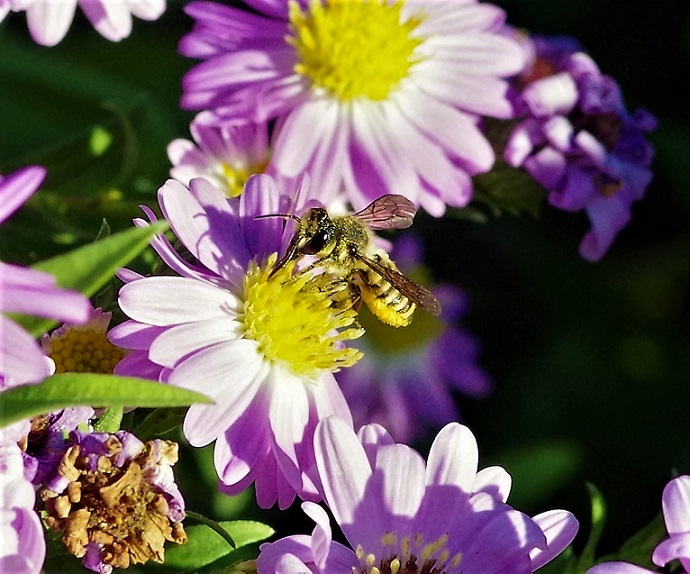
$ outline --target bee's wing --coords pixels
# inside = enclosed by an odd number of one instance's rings
[[[410,200],[401,195],[388,194],[382,196],[354,215],[360,221],[373,230],[396,229],[403,229],[411,226],[416,212],[416,207]]]
[[[354,257],[380,275],[389,283],[403,295],[434,316],[438,316],[441,312],[441,308],[440,304],[434,295],[425,288],[411,280],[396,269],[387,267],[376,261],[359,253],[355,253]]]

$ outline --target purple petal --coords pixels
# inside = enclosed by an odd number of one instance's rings
[[[37,190],[45,178],[46,174],[45,168],[38,166],[29,166],[16,171],[6,176],[0,176],[0,224],[8,218],[21,206],[25,203],[30,196]]]
[[[235,314],[242,306],[241,301],[229,291],[192,279],[181,277],[159,277],[150,277],[124,285],[120,291],[119,302],[122,309],[126,314],[136,321],[157,326],[166,326],[192,322],[225,318],[230,324],[234,318]],[[184,305],[179,304],[184,300]]]
[[[639,566],[624,562],[613,561],[611,562],[606,562],[597,565],[589,569],[585,574],[654,574],[653,571],[643,568]]]
[[[686,532],[690,532],[690,476],[684,475],[671,480],[666,486],[662,496],[662,505],[665,523],[668,533],[672,535]]]
[[[466,427],[457,423],[450,423],[439,432],[433,443],[428,457],[426,481],[428,485],[439,485],[446,484],[455,485],[465,492],[471,493],[477,471],[478,459],[478,453],[476,439],[470,430]]]
[[[77,4],[77,0],[65,0],[60,2],[33,2],[26,10],[27,23],[32,37],[37,43],[46,46],[54,46],[62,40],[66,34],[73,19]]]
[[[579,524],[575,517],[569,512],[561,510],[552,510],[533,517],[533,519],[541,529],[546,537],[547,543],[547,549],[535,548],[530,553],[530,557],[532,564],[532,571],[535,571],[549,562],[565,550],[575,537],[579,528]]]

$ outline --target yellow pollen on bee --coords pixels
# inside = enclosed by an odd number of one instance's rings
[[[51,335],[49,356],[56,364],[56,373],[77,372],[88,373],[111,374],[115,366],[125,355],[125,350],[112,344],[107,338],[106,333],[100,330],[75,326],[65,328],[64,333]]]
[[[351,366],[361,358],[362,353],[356,349],[343,346],[342,342],[360,337],[364,332],[356,322],[357,314],[351,303],[334,293],[328,287],[332,279],[326,275],[313,275],[309,273],[293,274],[295,262],[291,262],[274,272],[277,254],[273,253],[262,267],[252,261],[245,277],[244,286],[244,312],[239,318],[245,327],[244,337],[256,341],[259,345],[259,351],[267,360],[283,363],[296,376],[314,377],[324,370],[335,372],[341,368]]]
[[[286,41],[295,48],[298,61],[294,68],[295,72],[310,79],[314,86],[323,89],[343,101],[349,101],[360,96],[371,100],[384,100],[410,74],[410,69],[420,58],[414,51],[424,41],[413,33],[423,18],[417,16],[403,20],[402,12],[405,0],[311,0],[305,12],[296,1],[291,0],[289,7],[290,33]]]

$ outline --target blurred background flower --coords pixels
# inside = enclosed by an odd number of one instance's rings
[[[396,441],[406,443],[424,438],[447,423],[461,418],[454,393],[476,398],[486,398],[492,387],[489,377],[478,364],[479,341],[459,324],[468,309],[467,297],[456,286],[448,284],[432,287],[429,281],[429,269],[424,267],[423,244],[418,236],[408,233],[394,241],[391,256],[403,273],[431,289],[440,302],[443,310],[439,318],[417,308],[411,326],[396,329],[383,324],[363,309],[360,313],[360,320],[367,333],[353,344],[363,351],[363,358],[352,367],[339,371],[336,376],[350,407],[356,428],[369,423],[379,423],[389,430]]]

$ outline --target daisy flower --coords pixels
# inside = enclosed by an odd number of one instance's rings
[[[55,278],[49,274],[16,265],[0,262],[0,313],[18,313],[77,323],[82,323],[88,319],[91,306],[87,298],[80,294],[56,287]],[[54,372],[54,364],[45,355],[40,346],[27,331],[3,314],[0,314],[0,391],[22,384],[37,383]],[[4,221],[34,193],[45,177],[45,171],[42,167],[31,166],[0,178],[0,224]]]
[[[656,546],[652,554],[652,562],[660,567],[664,567],[675,560],[679,560],[682,569],[673,571],[685,573],[690,572],[690,475],[682,475],[670,481],[664,489],[662,497],[662,509],[666,527],[669,537]],[[586,574],[652,574],[652,571],[630,563],[613,561],[600,564],[588,570]]]
[[[36,43],[46,46],[55,46],[64,38],[72,22],[78,5],[96,30],[105,38],[112,41],[119,41],[130,35],[132,28],[132,16],[147,20],[156,20],[165,10],[165,0],[5,0],[4,5],[0,5],[0,21],[9,11],[16,12],[25,11],[30,34]]]
[[[185,9],[195,20],[195,27],[179,44],[183,55],[206,60],[189,71],[183,82],[182,107],[194,110],[212,110],[221,120],[240,119],[257,122],[277,120],[271,168],[290,179],[308,171],[326,206],[342,189],[357,210],[386,193],[403,194],[435,216],[443,215],[446,205],[463,206],[470,202],[472,191],[471,175],[490,170],[495,156],[481,129],[480,116],[511,117],[513,111],[507,95],[508,85],[504,79],[518,72],[524,66],[524,55],[517,42],[501,35],[505,13],[493,5],[472,0],[460,2],[440,2],[433,0],[294,0],[246,0],[255,13],[206,1],[190,2]]]
[[[569,38],[537,38],[533,40],[533,64],[520,76],[522,118],[509,137],[504,154],[506,161],[514,167],[522,167],[549,192],[548,203],[554,207],[568,211],[585,210],[592,226],[580,243],[580,254],[586,259],[595,261],[603,257],[619,232],[629,222],[631,204],[642,198],[652,176],[649,166],[654,152],[646,136],[656,126],[655,118],[640,108],[630,115],[626,110],[619,87],[614,79],[601,73],[597,66],[575,41]]]
[[[180,276],[131,277],[120,293],[120,307],[132,319],[111,331],[110,339],[120,346],[134,350],[118,366],[116,373],[149,376],[208,395],[216,404],[191,406],[185,417],[184,433],[193,446],[203,446],[215,441],[215,465],[225,492],[235,495],[254,482],[259,506],[268,507],[278,501],[281,508],[288,507],[296,496],[318,498],[312,436],[319,419],[336,414],[352,425],[350,412],[332,373],[355,362],[361,354],[341,343],[361,335],[351,304],[325,288],[333,281],[327,275],[293,274],[294,263],[274,272],[275,261],[292,233],[282,218],[255,219],[257,215],[290,213],[289,199],[281,194],[270,175],[251,177],[240,197],[229,199],[205,178],[192,179],[189,189],[171,179],[159,191],[159,204],[172,229],[194,259],[191,263],[182,258],[162,235],[153,244],[163,260]]]
[[[363,352],[363,358],[355,365],[336,374],[336,378],[350,406],[356,428],[368,423],[380,423],[400,442],[408,443],[423,436],[428,428],[436,430],[459,417],[452,390],[476,398],[487,396],[491,388],[489,377],[477,364],[479,345],[475,338],[457,324],[466,311],[468,304],[466,296],[453,284],[436,285],[432,290],[441,303],[443,314],[438,318],[424,312],[417,313],[410,329],[395,329],[387,326],[364,313],[360,313],[360,321],[367,333],[354,344]],[[422,266],[422,241],[417,237],[409,234],[396,240],[390,256],[407,276],[417,278],[428,274]]]
[[[477,445],[471,431],[455,422],[443,428],[434,441],[426,464],[422,457],[408,446],[394,443],[384,430],[376,425],[362,427],[358,437],[343,421],[330,418],[320,422],[315,435],[316,462],[324,489],[324,499],[351,547],[333,541],[328,516],[320,506],[306,501],[302,508],[317,524],[311,536],[295,535],[261,546],[257,564],[258,574],[294,574],[308,572],[316,574],[341,574],[345,572],[368,574],[391,574],[440,573],[453,574],[532,573],[558,555],[574,538],[578,525],[576,519],[567,511],[555,510],[530,518],[505,503],[511,477],[497,466],[477,472]]]
[[[193,141],[180,138],[171,142],[167,149],[168,156],[173,166],[170,171],[170,176],[186,185],[195,177],[205,177],[230,197],[239,196],[249,176],[265,172],[269,159],[269,138],[267,125],[241,122],[218,124],[211,113],[203,112],[195,117],[189,126]]]

